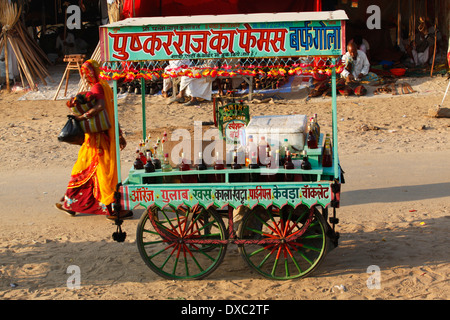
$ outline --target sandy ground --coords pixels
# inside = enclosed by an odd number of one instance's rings
[[[102,216],[79,215],[70,217],[54,209],[53,204],[63,195],[77,152],[77,147],[58,142],[56,138],[65,121],[67,110],[63,99],[27,100],[19,101],[25,92],[0,93],[0,222],[0,300],[116,299],[277,300],[321,299],[329,300],[366,299],[423,299],[449,299],[450,254],[448,247],[450,200],[450,119],[427,118],[428,109],[441,103],[448,82],[443,76],[434,78],[400,79],[411,84],[417,93],[395,96],[388,94],[373,96],[371,89],[367,97],[338,98],[339,153],[346,180],[341,197],[341,207],[337,211],[340,222],[337,228],[341,235],[339,247],[330,252],[316,272],[304,280],[274,281],[262,278],[250,269],[231,245],[222,265],[206,279],[198,281],[171,281],[160,278],[147,267],[140,257],[135,242],[135,229],[143,209],[136,209],[133,218],[122,225],[128,236],[124,243],[114,242],[111,237],[116,227]],[[192,128],[194,121],[212,121],[211,103],[205,103],[198,107],[187,107],[176,104],[169,105],[161,96],[147,97],[147,128],[155,137],[164,130],[170,131],[176,128]],[[331,98],[315,98],[306,103],[300,92],[275,102],[251,104],[251,115],[288,114],[318,114],[322,132],[331,132]],[[128,146],[122,156],[123,179],[134,161],[133,154],[141,136],[140,97],[131,94],[119,100],[120,122],[127,135]],[[80,267],[81,287],[73,290],[67,287],[68,267],[73,265]],[[370,289],[367,285],[373,264],[380,269],[380,287]],[[443,105],[449,106],[449,97]]]

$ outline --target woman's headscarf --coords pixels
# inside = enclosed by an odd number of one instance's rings
[[[81,67],[81,72],[91,86],[92,85],[98,83],[100,79],[99,77],[100,71],[99,65],[97,61],[91,59],[86,61],[85,61]]]

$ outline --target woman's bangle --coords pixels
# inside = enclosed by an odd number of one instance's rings
[[[82,115],[84,119],[86,119],[87,121],[88,117],[88,113],[87,112]]]

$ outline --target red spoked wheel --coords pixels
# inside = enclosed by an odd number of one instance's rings
[[[325,256],[328,244],[327,231],[327,225],[323,217],[317,209],[301,205],[295,209],[287,205],[281,209],[270,207],[268,209],[258,206],[246,213],[238,232],[241,253],[245,261],[260,274],[267,278],[279,280],[285,280],[305,277],[316,269]]]
[[[137,229],[137,245],[141,256],[149,268],[162,277],[169,279],[200,279],[206,277],[216,269],[223,260],[227,248],[226,231],[222,218],[214,211],[205,209],[199,205],[193,208],[183,207],[176,209],[169,206],[161,209],[155,206],[146,210],[139,221]]]

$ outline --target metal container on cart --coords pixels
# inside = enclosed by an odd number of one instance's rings
[[[245,130],[247,142],[250,136],[252,136],[256,144],[260,141],[261,137],[265,138],[269,145],[273,145],[277,148],[281,147],[285,139],[287,139],[293,151],[300,152],[304,149],[306,139],[307,115],[273,115],[269,116],[253,116]]]

